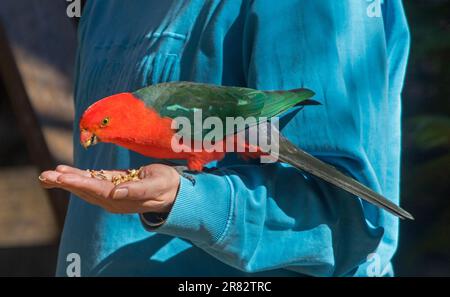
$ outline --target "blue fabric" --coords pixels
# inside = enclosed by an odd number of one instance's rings
[[[318,94],[314,97],[324,105],[308,107],[291,117],[286,117],[282,132],[295,144],[322,159],[340,168],[395,202],[399,202],[400,124],[401,104],[400,97],[409,45],[409,34],[400,0],[353,0],[217,1],[148,1],[96,0],[88,2],[80,22],[75,95],[76,120],[91,103],[105,96],[165,81],[185,80],[266,89],[310,88]],[[322,181],[283,164],[251,164],[230,156],[216,165],[221,169],[215,174],[199,174],[195,186],[183,178],[179,194],[165,224],[150,233],[144,229],[138,215],[114,215],[76,198],[71,199],[60,248],[57,275],[66,275],[67,255],[74,252],[80,254],[82,275],[210,276],[271,275],[358,276],[393,273],[390,262],[397,246],[398,219]],[[75,163],[78,167],[96,169],[135,168],[152,161],[134,153],[110,144],[101,144],[85,151],[78,142],[78,121],[75,121]],[[370,253],[376,253],[375,258],[367,259]]]

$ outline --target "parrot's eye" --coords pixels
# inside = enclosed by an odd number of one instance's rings
[[[103,127],[108,125],[109,123],[109,117],[107,117],[103,119],[101,123],[101,127],[102,125]]]

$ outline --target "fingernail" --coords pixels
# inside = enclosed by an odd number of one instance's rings
[[[44,177],[40,176],[38,176],[38,179],[41,181],[46,181],[46,179]]]
[[[120,189],[116,189],[113,195],[113,199],[121,199],[125,198],[128,194],[128,189],[126,188],[118,188]]]

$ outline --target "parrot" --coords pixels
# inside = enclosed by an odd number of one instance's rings
[[[254,117],[258,119],[273,119],[296,106],[319,105],[318,101],[314,100],[315,92],[305,88],[286,90],[273,90],[267,91],[235,86],[224,86],[204,83],[177,81],[154,84],[135,91],[115,94],[96,101],[85,110],[79,121],[80,142],[86,149],[100,142],[111,143],[149,157],[164,160],[178,159],[185,160],[190,171],[201,172],[207,163],[222,160],[226,153],[222,150],[186,150],[179,149],[201,140],[207,131],[194,130],[181,132],[176,122],[182,117],[192,122],[200,110],[202,120],[213,116],[225,122],[228,117]],[[315,176],[375,205],[402,219],[414,219],[411,214],[380,194],[340,171],[333,166],[320,160],[293,144],[276,129],[270,133],[277,133],[278,139],[278,162],[286,163],[300,170]],[[236,136],[244,131],[225,130],[215,142],[219,146],[230,140],[238,143]],[[240,153],[244,159],[261,157],[265,154],[253,144],[253,152],[249,152],[250,144],[244,142],[245,150]]]

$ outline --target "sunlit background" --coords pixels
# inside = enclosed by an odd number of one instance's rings
[[[72,135],[71,130],[73,114],[72,87],[76,42],[76,21],[66,16],[67,1],[63,0],[32,1],[28,0],[1,0],[0,5],[0,276],[54,276],[57,247],[64,216],[67,195],[62,192],[46,192],[39,187],[37,177],[40,170],[47,169],[58,163],[72,163]],[[450,276],[450,146],[450,0],[409,0],[404,3],[410,26],[412,42],[408,71],[403,94],[403,151],[402,174],[402,206],[413,213],[416,218],[415,222],[402,222],[399,248],[394,260],[396,274],[402,276]]]

